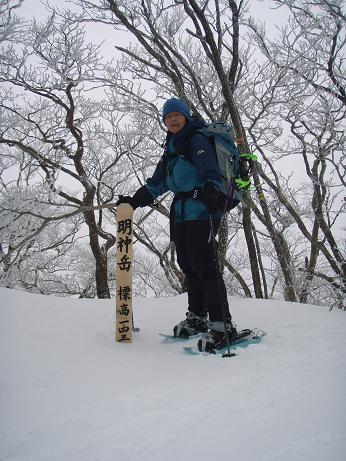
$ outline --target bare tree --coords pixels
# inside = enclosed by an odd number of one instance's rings
[[[0,43],[6,41],[15,42],[18,36],[19,31],[24,22],[22,19],[18,18],[15,14],[16,9],[20,7],[24,0],[0,0]]]
[[[253,141],[264,162],[259,170],[260,177],[270,188],[281,205],[290,224],[297,226],[309,252],[304,264],[305,277],[301,285],[292,279],[297,301],[304,302],[308,300],[309,288],[314,276],[324,279],[345,294],[346,260],[340,246],[341,242],[338,236],[341,221],[345,208],[344,200],[340,199],[345,183],[345,138],[342,124],[345,116],[345,73],[343,51],[345,44],[345,18],[340,1],[313,1],[305,4],[293,0],[289,2],[275,1],[279,8],[289,10],[288,24],[282,28],[280,35],[273,41],[268,40],[262,27],[251,22],[250,27],[255,32],[253,36],[264,56],[266,64],[261,67],[261,78],[253,79],[249,86],[258,95],[256,109],[246,112],[252,123],[248,129]],[[304,171],[311,186],[302,193],[297,186],[289,187],[284,177],[278,173],[277,164],[288,158],[294,158],[298,168]],[[302,270],[301,263],[299,268],[290,267],[290,271],[298,281],[297,269]],[[265,121],[270,120],[270,129],[263,128]],[[270,159],[266,153],[268,149],[273,153]],[[317,269],[320,264],[322,271]],[[276,162],[274,166],[273,155]]]
[[[113,233],[107,230],[103,208],[96,212],[91,208],[95,205],[103,206],[114,201],[116,190],[124,179],[130,179],[124,168],[126,154],[137,144],[141,142],[141,138],[125,126],[120,129],[121,115],[113,114],[112,119],[107,121],[101,117],[107,108],[100,95],[95,94],[95,80],[100,69],[99,46],[86,43],[83,31],[76,22],[73,13],[58,18],[54,13],[47,21],[41,24],[35,21],[21,33],[16,45],[4,43],[1,51],[0,80],[3,84],[0,107],[1,111],[1,126],[0,143],[7,158],[18,163],[25,162],[26,183],[36,181],[38,174],[53,194],[52,203],[56,207],[63,205],[63,211],[52,217],[40,213],[44,223],[72,218],[76,213],[81,211],[88,230],[89,244],[95,260],[96,295],[101,298],[110,296],[107,278],[107,252],[116,243]],[[73,193],[59,185],[68,181],[79,192]],[[29,170],[36,175],[27,174]],[[65,211],[68,204],[70,212]],[[120,168],[119,159],[123,162]]]
[[[242,2],[237,7],[236,2],[216,2],[202,6],[200,2],[192,1],[174,1],[170,2],[152,1],[145,1],[126,4],[121,2],[110,0],[104,3],[75,1],[86,13],[86,18],[111,25],[117,30],[124,29],[129,32],[133,38],[133,43],[127,47],[115,46],[122,54],[123,71],[132,76],[132,82],[152,82],[151,91],[143,91],[141,98],[141,105],[151,106],[153,101],[161,103],[167,96],[176,95],[187,100],[196,115],[202,115],[211,121],[231,120],[235,129],[239,146],[243,153],[249,153],[249,148],[244,129],[235,99],[235,93],[242,69],[239,53],[239,29],[244,7]],[[255,293],[259,297],[263,296],[255,242],[252,235],[251,209],[248,205],[243,212],[244,229],[247,243]],[[133,90],[134,83],[128,88],[113,79],[113,85],[117,92],[138,101],[138,97]],[[220,238],[220,246],[222,259],[226,253],[226,238]]]
[[[273,2],[289,16],[287,23],[273,40],[268,40],[264,27],[251,20],[244,1],[218,0],[182,0],[123,2],[113,0],[73,1],[84,12],[80,15],[56,8],[45,24],[34,23],[31,32],[22,24],[16,28],[16,46],[8,39],[2,50],[0,80],[4,83],[1,95],[1,129],[2,169],[17,169],[16,188],[30,190],[38,181],[51,195],[49,206],[35,205],[35,224],[45,222],[48,235],[53,222],[85,223],[96,268],[96,294],[101,297],[109,296],[109,285],[114,281],[108,252],[115,242],[113,232],[115,211],[110,207],[118,193],[132,194],[150,175],[160,155],[165,129],[158,109],[166,98],[174,95],[186,99],[194,113],[210,121],[227,121],[233,124],[241,154],[257,153],[260,161],[253,169],[255,193],[246,195],[246,206],[232,212],[220,230],[219,247],[229,293],[263,297],[283,296],[286,300],[342,306],[345,290],[345,251],[340,231],[345,205],[342,194],[345,184],[345,151],[343,121],[345,114],[345,97],[343,51],[345,43],[345,21],[341,0],[301,2],[294,0]],[[141,248],[137,263],[138,289],[156,295],[179,293],[184,290],[183,276],[176,264],[168,233],[169,197],[164,197],[151,209],[136,211],[135,237]],[[115,46],[116,62],[101,63],[99,46],[87,44],[81,24],[95,21],[109,26],[109,39]],[[28,218],[26,207],[11,208],[4,192],[2,212],[19,222]],[[1,257],[6,266],[17,258],[7,239],[3,243]],[[93,292],[91,281],[78,271],[81,282],[74,292],[84,291],[86,296]],[[0,179],[4,191],[11,187],[3,173]],[[120,30],[129,40],[127,44],[119,40]],[[148,260],[155,269],[150,277],[147,270]],[[70,179],[70,188],[63,187],[66,178]],[[82,248],[77,242],[71,248]],[[48,274],[43,264],[42,273]]]

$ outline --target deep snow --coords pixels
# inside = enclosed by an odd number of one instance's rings
[[[15,461],[128,461],[227,460],[258,461],[344,461],[346,457],[346,313],[310,306],[281,302],[230,298],[231,311],[240,328],[259,327],[267,332],[261,343],[240,349],[237,357],[190,356],[182,352],[183,344],[165,344],[157,332],[169,333],[175,322],[183,318],[186,308],[185,295],[167,299],[135,299],[134,304],[135,322],[142,330],[134,336],[133,344],[114,343],[114,300],[87,300],[48,297],[0,289],[1,428],[0,459]]]

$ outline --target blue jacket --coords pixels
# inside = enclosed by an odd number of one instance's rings
[[[203,186],[206,181],[213,181],[219,189],[222,185],[222,181],[218,165],[215,151],[206,137],[202,134],[196,131],[204,125],[202,119],[197,120],[188,120],[182,131],[173,136],[172,132],[167,134],[165,152],[157,165],[152,177],[147,180],[146,187],[152,196],[155,198],[170,190],[175,194],[192,191],[197,188]],[[173,213],[175,222],[195,220],[206,220],[210,218],[204,203],[191,197],[183,200],[179,199],[174,201],[174,208]],[[214,213],[213,218],[219,218],[221,213]]]

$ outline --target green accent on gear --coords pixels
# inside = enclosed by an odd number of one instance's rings
[[[257,161],[257,156],[253,154],[245,153],[244,154],[240,154],[240,157],[247,160]]]
[[[239,178],[237,179],[235,179],[235,183],[238,189],[245,190],[253,190],[256,188],[252,187],[251,179],[247,180],[243,180]]]

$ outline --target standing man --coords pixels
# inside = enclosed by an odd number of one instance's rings
[[[181,99],[171,98],[165,102],[162,112],[163,120],[167,128],[167,134],[164,153],[157,165],[153,175],[132,197],[122,195],[117,203],[130,203],[133,208],[143,207],[153,203],[155,199],[169,190],[174,193],[170,216],[171,236],[175,243],[178,263],[186,277],[188,296],[188,311],[185,319],[175,325],[173,331],[175,336],[185,338],[200,333],[204,333],[198,342],[199,350],[209,352],[227,345],[226,333],[230,342],[237,332],[232,323],[225,286],[215,252],[216,242],[211,241],[217,233],[224,203],[224,196],[221,191],[222,182],[215,151],[208,139],[198,130],[204,126],[204,120],[192,118],[187,104]],[[210,322],[206,321],[208,313]]]

